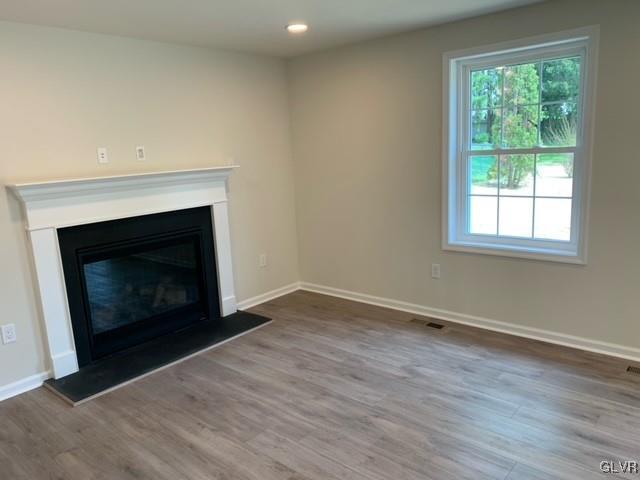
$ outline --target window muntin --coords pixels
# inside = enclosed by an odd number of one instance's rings
[[[571,239],[571,205],[573,186],[573,160],[577,144],[578,106],[580,98],[581,57],[572,55],[511,64],[498,64],[490,68],[470,68],[465,71],[467,91],[470,100],[463,114],[471,126],[463,161],[470,171],[466,191],[468,208],[465,234],[550,240],[568,243]],[[492,155],[482,154],[490,149]]]
[[[586,173],[584,149],[584,119],[582,114],[588,99],[584,99],[588,37],[540,47],[523,47],[511,53],[480,54],[476,57],[450,58],[452,86],[449,108],[449,139],[459,146],[451,152],[448,171],[454,175],[447,180],[448,221],[446,233],[448,245],[530,253],[544,256],[548,254],[579,257],[581,245],[583,190]]]

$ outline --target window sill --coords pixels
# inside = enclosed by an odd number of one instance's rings
[[[577,265],[586,265],[586,258],[568,251],[519,247],[499,245],[493,245],[482,243],[452,242],[446,242],[443,246],[443,250],[486,255],[498,256],[541,261],[572,264]]]

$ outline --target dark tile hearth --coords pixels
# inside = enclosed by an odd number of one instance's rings
[[[58,379],[49,379],[44,383],[48,388],[75,405],[137,378],[235,337],[269,322],[269,318],[247,312],[239,311],[236,313],[220,319],[200,322],[182,330],[158,338],[81,368],[77,373]]]

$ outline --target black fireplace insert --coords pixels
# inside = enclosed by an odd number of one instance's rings
[[[205,320],[218,319],[220,315],[211,212],[209,207],[196,208],[76,226],[60,229],[58,235],[79,366],[83,366],[115,353]]]

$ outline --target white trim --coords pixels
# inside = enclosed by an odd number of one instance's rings
[[[578,265],[586,265],[586,261],[581,257],[564,253],[554,253],[548,250],[540,250],[511,247],[500,245],[466,243],[464,242],[451,243],[442,247],[444,250],[473,254],[489,255],[540,261],[554,262]]]
[[[599,33],[598,26],[587,27],[447,53],[443,54],[443,108],[442,249],[447,250],[577,264],[586,264],[587,251],[592,155]],[[571,240],[567,242],[475,235],[469,234],[464,227],[466,219],[466,190],[460,187],[466,180],[466,163],[460,159],[470,153],[465,151],[468,129],[465,105],[466,97],[458,98],[461,91],[468,92],[467,73],[469,68],[502,61],[509,63],[514,59],[525,60],[533,55],[536,57],[570,53],[582,56],[581,94],[579,107],[580,117],[577,146],[573,149],[577,163],[574,172],[574,190],[572,205]],[[527,151],[551,151],[546,148],[527,149]],[[473,153],[486,154],[485,150]]]
[[[445,53],[445,57],[452,58],[463,58],[478,57],[482,55],[489,55],[511,53],[528,49],[532,45],[547,46],[563,44],[579,38],[586,38],[590,36],[597,36],[599,32],[599,26],[593,25],[568,30],[526,37],[518,39],[451,51]]]
[[[300,282],[295,282],[290,284],[273,290],[238,302],[237,308],[241,310],[245,310],[266,302],[280,297],[296,291],[300,289]]]
[[[237,310],[233,279],[232,250],[229,224],[228,204],[225,200],[224,202],[213,203],[211,208],[215,254],[216,258],[218,281],[218,290],[220,302],[221,315],[224,317],[233,313]]]
[[[26,392],[38,388],[43,385],[44,381],[51,377],[50,372],[43,372],[36,374],[14,382],[0,387],[0,401],[2,401]]]
[[[51,366],[56,378],[59,378],[79,371],[77,357],[74,344],[74,350],[68,350],[51,356]]]
[[[37,182],[29,182],[13,184],[7,186],[16,196],[24,202],[42,200],[46,200],[77,195],[85,195],[91,193],[112,192],[119,189],[144,188],[161,185],[165,186],[171,184],[192,184],[198,182],[209,182],[214,179],[226,179],[236,166],[226,166],[166,171],[127,174],[114,176],[62,179]]]
[[[61,260],[59,251],[57,234],[54,228],[29,232],[38,289],[38,295],[42,309],[46,337],[50,359],[50,367],[55,378],[59,378],[78,371],[77,358],[69,361],[69,354],[76,358],[75,345]]]
[[[640,363],[640,349],[556,332],[499,321],[477,316],[390,299],[306,282],[302,282],[299,289],[393,309],[410,313],[439,319],[492,331],[498,332],[578,349],[625,359]]]
[[[228,297],[221,297],[220,303],[221,307],[221,316],[225,316],[236,311],[237,307],[236,297],[232,295]],[[224,313],[229,312],[231,313]]]
[[[235,166],[228,166],[186,170],[154,172],[116,176],[111,176],[13,184],[6,187],[24,204],[27,229],[31,231],[53,228],[58,228],[123,218],[205,206],[216,206],[227,201],[227,181]]]

